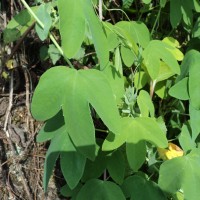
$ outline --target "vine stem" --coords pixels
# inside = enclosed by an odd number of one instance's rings
[[[151,31],[151,36],[152,36],[155,28],[160,16],[161,10],[162,9],[160,5],[160,7],[158,13],[158,14],[154,23],[153,27]]]
[[[101,22],[103,19],[103,11],[102,10],[103,2],[102,1],[104,0],[99,0],[99,17]]]
[[[49,36],[51,40],[54,44],[60,53],[65,59],[68,64],[71,68],[74,68],[71,62],[70,61],[65,55],[62,49],[57,42],[52,34],[49,32]],[[33,17],[41,28],[44,29],[44,25],[41,21],[32,10],[28,4],[27,4],[25,0],[20,0],[24,6],[29,12]]]

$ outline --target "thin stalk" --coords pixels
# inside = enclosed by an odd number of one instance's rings
[[[69,59],[65,56],[63,51],[62,49],[57,42],[52,34],[49,32],[49,36],[51,40],[54,44],[60,53],[65,59],[68,64],[71,68],[74,68],[72,64]],[[25,0],[21,0],[21,1],[24,6],[29,12],[33,17],[41,28],[44,29],[44,25],[41,21],[35,14],[30,7],[26,2]]]
[[[158,13],[155,21],[153,27],[151,31],[151,36],[152,36],[155,28],[160,16],[161,10],[162,9],[160,5],[159,12]]]
[[[109,131],[108,130],[96,129],[95,130],[95,131],[107,133],[109,133]]]
[[[99,0],[99,17],[101,22],[103,19],[103,13],[102,8],[103,2],[102,1],[104,0]]]

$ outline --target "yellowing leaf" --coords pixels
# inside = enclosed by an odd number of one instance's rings
[[[167,37],[162,40],[162,41],[167,44],[171,47],[173,48],[167,48],[173,55],[178,61],[182,61],[184,57],[183,53],[177,48],[180,48],[180,46],[179,42],[175,39],[171,37]]]
[[[169,143],[168,145],[168,149],[158,148],[157,147],[158,153],[160,158],[164,160],[169,160],[173,158],[183,156],[183,152],[184,153],[182,149],[176,145],[172,143]]]

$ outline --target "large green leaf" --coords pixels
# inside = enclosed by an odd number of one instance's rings
[[[166,63],[173,73],[178,74],[180,73],[180,68],[177,62],[177,61],[173,55],[169,50],[170,49],[172,49],[173,48],[169,45],[168,45],[165,43],[158,40],[152,40],[148,45],[143,52],[144,62],[144,63],[149,74],[153,80],[156,80],[158,78],[160,67],[162,67],[161,63],[161,59],[164,63]]]
[[[94,44],[97,55],[100,62],[100,66],[102,70],[108,65],[109,61],[109,49],[106,36],[104,31],[102,23],[100,21],[97,16],[96,16],[90,0],[79,0],[80,2],[81,9],[84,11],[84,15],[89,27],[92,36],[92,40]],[[66,0],[62,0],[64,1]]]
[[[184,199],[187,199],[198,200],[200,195],[200,189],[199,191],[200,185],[200,169],[199,171],[200,165],[200,153],[199,149],[195,149],[191,151],[191,153],[185,156],[172,159],[168,161],[165,161],[161,166],[159,174],[159,185],[164,191],[175,194],[178,190],[182,189],[184,193]]]
[[[181,8],[181,0],[170,0],[170,21],[173,28],[177,27],[177,26],[180,22],[182,17]]]
[[[126,197],[126,198],[130,198],[132,200],[167,200],[163,192],[158,186],[155,182],[149,181],[148,181],[142,177],[137,175],[135,175],[127,178],[124,182],[122,186],[122,189]]]
[[[86,182],[86,183],[81,189],[77,196],[77,200],[86,200],[90,199],[95,200],[116,200],[114,199],[121,200],[125,200],[125,198],[122,191],[121,190],[115,183],[108,181],[102,181],[97,179],[93,179]]]
[[[122,118],[122,129],[121,134],[117,135],[112,134],[114,133],[109,133],[103,144],[103,150],[107,151],[116,149],[116,148],[120,147],[123,143],[127,142],[128,143],[133,143],[135,144],[142,140],[145,140],[156,145],[157,146],[165,148],[167,145],[167,140],[164,132],[163,132],[158,124],[154,118],[143,117],[135,118],[134,119],[126,117],[127,118]]]
[[[58,8],[60,20],[60,31],[63,51],[68,58],[71,58],[76,55],[76,54],[80,48],[85,36],[85,28],[86,26],[85,19],[82,6],[81,5],[81,0],[71,1],[72,0],[65,1],[67,0],[58,0]]]
[[[97,112],[109,129],[118,134],[120,130],[120,120],[118,111],[111,87],[107,79],[103,73],[97,70],[78,70],[80,71],[61,66],[52,68],[43,74],[33,96],[31,107],[32,115],[38,120],[47,120],[57,114],[60,109],[62,109],[65,122],[67,125],[69,134],[75,145],[84,155],[93,160],[95,156],[95,132],[94,127],[90,113],[89,103],[93,106]]]

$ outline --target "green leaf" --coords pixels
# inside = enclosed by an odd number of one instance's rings
[[[73,145],[70,141],[70,137],[67,142],[67,139],[65,142],[65,147],[61,153],[60,158],[61,169],[65,179],[70,188],[73,189],[76,187],[80,180],[83,174],[85,166],[86,160],[86,159],[83,155],[76,151],[75,147]]]
[[[194,141],[192,140],[190,132],[188,129],[187,125],[184,124],[182,127],[181,132],[179,137],[179,141],[181,146],[186,153],[188,151],[195,148],[196,146]]]
[[[181,2],[183,1],[179,0],[170,0],[170,20],[172,27],[172,28],[176,28],[179,24],[181,20],[182,16],[181,7]]]
[[[39,132],[37,136],[37,142],[43,142],[51,139],[56,136],[56,135],[67,131],[64,121],[64,118],[62,113],[60,110],[55,116],[48,120]]]
[[[40,25],[36,23],[36,24],[35,28],[38,35],[41,40],[43,41],[48,37],[49,31],[51,27],[52,23],[52,20],[49,12],[48,11],[48,4],[41,4],[38,8],[36,15],[37,15],[37,16],[44,26],[43,28],[41,27],[40,26]]]
[[[73,190],[69,188],[69,186],[67,184],[62,187],[60,191],[61,194],[66,197],[72,197],[72,199],[71,200],[75,199],[82,186],[82,185],[80,182]]]
[[[97,146],[97,153],[96,157],[94,161],[88,160],[87,160],[83,176],[81,180],[84,182],[88,181],[89,180],[94,178],[98,178],[102,175],[106,168],[107,162],[107,160],[106,153],[101,150],[99,146]]]
[[[200,189],[199,191],[200,185],[200,169],[199,171],[200,165],[200,154],[199,149],[195,149],[191,151],[191,153],[185,156],[176,158],[166,161],[161,165],[159,175],[159,186],[165,191],[173,194],[177,192],[178,190],[182,189],[184,193],[184,199],[187,199],[198,200],[200,195]],[[176,179],[173,178],[176,177]]]
[[[67,140],[65,139],[69,138],[68,133],[64,131],[56,135],[51,141],[51,143],[46,154],[45,162],[44,167],[44,171],[43,182],[44,190],[47,191],[47,188],[49,180],[52,174],[53,169],[57,159],[60,153],[63,149],[63,146],[66,145]]]
[[[134,140],[132,137],[133,141],[132,144],[130,139],[129,138],[129,142],[126,143],[126,152],[129,165],[134,172],[138,171],[139,169],[145,161],[146,157],[146,145],[145,141],[140,141],[137,143],[136,144]]]
[[[150,97],[149,93],[144,90],[141,90],[137,98],[137,101],[141,114],[142,117],[148,117],[150,113],[151,118],[152,117],[154,117],[154,115],[155,111],[154,106]]]
[[[124,77],[116,71],[115,66],[114,68],[111,64],[110,66],[108,65],[103,71],[104,73],[107,77],[110,84],[112,88],[113,93],[116,100],[117,104],[120,104],[122,100],[123,96],[125,92],[124,87]]]
[[[68,58],[72,58],[76,55],[80,48],[85,36],[85,29],[86,25],[85,18],[83,10],[81,3],[82,0],[70,1],[62,0],[58,0],[58,9],[60,20],[60,31],[62,42],[62,47],[64,52]]]
[[[189,70],[189,94],[192,106],[196,109],[199,110],[200,108],[200,91],[199,93],[200,77],[199,79],[200,75],[199,65],[200,53],[198,51],[192,50],[189,64],[190,69]]]
[[[152,0],[142,0],[145,4],[149,4],[151,1]]]
[[[89,27],[92,36],[92,40],[94,44],[100,64],[101,70],[102,70],[108,65],[109,61],[109,49],[106,36],[103,27],[102,23],[99,20],[97,16],[96,16],[90,0],[80,0],[80,4],[81,8],[84,12],[84,15]],[[80,28],[76,29],[77,30]],[[64,1],[66,0],[62,0]]]
[[[132,200],[136,199],[141,200],[163,200],[167,200],[167,199],[162,191],[156,183],[151,181],[148,181],[142,177],[137,175],[135,175],[127,178],[124,182],[122,186],[122,189],[126,197],[126,198],[130,198]]]
[[[67,125],[69,134],[75,145],[83,155],[93,160],[95,156],[95,132],[94,127],[90,113],[89,103],[93,106],[97,112],[109,129],[118,134],[121,128],[119,114],[111,87],[103,72],[95,70],[79,70],[79,71],[62,66],[52,68],[43,74],[33,96],[31,107],[32,114],[35,119],[43,121],[49,119],[59,112],[58,111],[62,108],[65,122]]]
[[[160,67],[162,67],[161,63],[160,59],[161,60],[165,63],[166,63],[173,73],[178,74],[180,73],[180,68],[176,60],[171,52],[167,50],[171,48],[170,45],[165,44],[165,43],[158,40],[152,40],[143,52],[144,62],[145,65],[149,74],[153,80],[156,80],[158,78]]]
[[[49,45],[48,53],[51,59],[53,64],[57,64],[55,63],[60,59],[61,55],[59,51],[58,50],[55,45],[51,44],[52,45]]]
[[[125,171],[125,166],[124,157],[121,151],[117,150],[118,151],[114,151],[108,158],[107,167],[109,174],[114,181],[119,184],[122,184],[124,179]]]
[[[34,22],[34,18],[30,15],[28,11],[26,10],[27,9],[23,10],[18,14],[13,17],[9,22],[6,27],[3,31],[3,35],[4,43],[9,43],[18,40],[25,32]],[[35,7],[31,7],[32,11],[35,13],[36,13],[38,8],[37,6]]]
[[[117,135],[112,134],[114,133],[109,133],[103,144],[103,150],[106,151],[113,150],[119,147],[124,143],[126,142],[137,143],[142,140],[144,140],[148,141],[156,146],[165,148],[168,144],[165,134],[161,129],[155,119],[146,117],[134,118],[134,119],[126,117],[127,118],[122,118],[122,129],[121,134]]]
[[[105,29],[107,37],[107,41],[109,50],[112,51],[118,46],[119,46],[119,41],[117,37],[117,35],[114,31],[114,25],[110,24],[112,23],[107,22],[103,22],[103,25]]]
[[[149,78],[148,74],[143,71],[138,71],[140,72],[136,72],[134,76],[134,87],[138,89],[140,89],[144,87],[148,82],[150,78]]]
[[[200,37],[200,16],[196,21],[194,26],[192,30],[192,37],[196,38],[194,37]]]
[[[121,200],[125,200],[125,198],[120,188],[115,183],[108,181],[102,181],[97,179],[93,179],[86,182],[86,183],[81,189],[77,196],[77,200],[88,200],[88,198],[90,199],[97,200],[101,200],[105,199],[106,200],[115,200],[113,199]]]
[[[123,4],[123,8],[130,8],[132,4],[134,1],[135,0],[122,0]]]
[[[188,77],[187,77],[183,79],[170,88],[169,93],[169,95],[181,100],[187,100],[189,99],[188,88]]]
[[[122,59],[124,63],[127,67],[131,67],[133,65],[134,61],[136,58],[135,54],[131,51],[132,50],[122,45],[120,49],[121,49],[121,53]]]
[[[122,67],[121,55],[120,54],[119,47],[117,47],[115,51],[115,58],[114,65],[116,69],[116,71],[120,73],[122,75],[123,74]]]
[[[195,141],[195,140],[199,134],[200,132],[200,110],[195,109],[190,103],[189,107],[190,121],[190,123],[192,131],[192,140]]]
[[[160,0],[160,5],[163,9],[165,7],[167,0]]]

